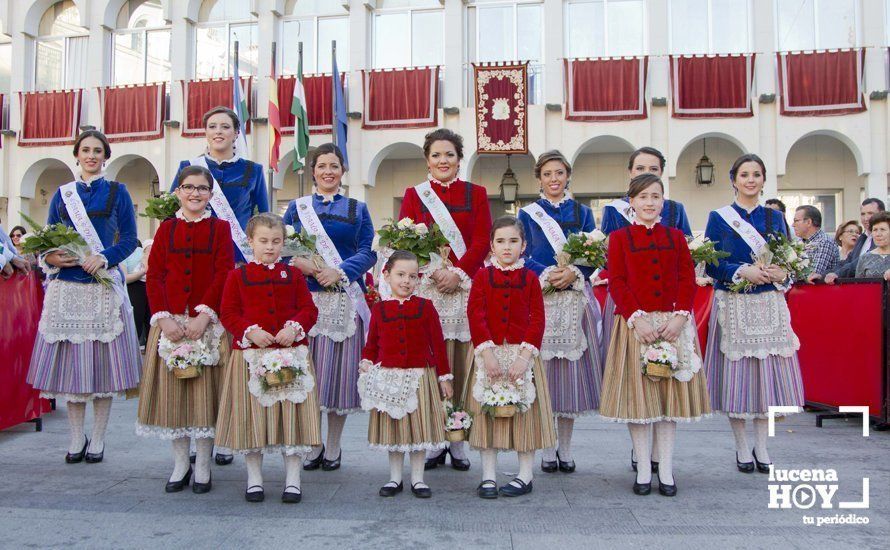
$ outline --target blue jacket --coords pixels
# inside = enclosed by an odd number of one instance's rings
[[[662,225],[679,229],[687,236],[692,236],[692,230],[684,207],[681,203],[669,199],[665,199],[662,214]],[[616,230],[630,225],[628,221],[614,207],[606,206],[603,210],[603,216],[601,226],[601,230],[607,235]],[[623,200],[628,201],[628,197],[624,196]]]
[[[334,244],[343,261],[339,268],[343,270],[350,282],[358,281],[364,290],[364,274],[374,266],[377,260],[377,254],[371,249],[375,232],[369,212],[365,203],[336,194],[331,201],[325,202],[322,196],[314,193],[312,204],[328,235]],[[299,232],[302,226],[296,211],[296,201],[291,201],[284,215],[284,222]],[[319,291],[324,288],[312,277],[306,277],[310,291]]]
[[[107,180],[103,177],[95,180],[88,184],[78,180],[76,189],[81,199],[104,247],[102,254],[107,259],[109,268],[115,267],[129,256],[138,245],[134,207],[129,194],[124,184]],[[70,227],[74,227],[64,203],[59,188],[53,196],[50,204],[47,224],[53,224],[61,222]],[[83,283],[95,283],[95,279],[78,266],[61,269],[59,273],[52,277],[60,280]]]
[[[525,211],[520,209],[518,219],[523,223],[527,244],[524,255],[526,266],[540,276],[545,269],[556,264],[555,254],[559,251],[554,251],[541,228]],[[558,222],[565,235],[582,232],[592,232],[596,227],[593,213],[590,208],[577,202],[573,199],[569,199],[556,206],[546,199],[539,199],[535,202],[542,207],[544,211]],[[586,279],[593,273],[593,268],[577,266]]]
[[[705,236],[716,243],[715,247],[719,250],[731,253],[729,257],[720,259],[717,267],[710,264],[706,266],[706,273],[715,280],[715,288],[721,290],[727,290],[727,285],[731,283],[736,271],[744,265],[752,263],[752,250],[738,234],[716,211],[712,211],[709,216]],[[750,214],[741,207],[734,203],[730,205],[767,240],[770,234],[779,235],[784,235],[787,229],[784,217],[780,212],[758,205]],[[756,287],[751,293],[758,293],[777,290],[774,284],[768,283]]]
[[[223,192],[242,228],[246,228],[247,222],[254,213],[255,208],[258,212],[269,212],[269,204],[265,178],[262,165],[239,157],[235,161],[218,163],[207,155],[206,160],[209,169],[213,176],[222,188]],[[186,160],[181,162],[175,178],[171,187],[171,192],[179,186],[179,173],[186,167],[190,165],[190,161]],[[233,242],[236,262],[245,262],[244,258],[237,246]]]

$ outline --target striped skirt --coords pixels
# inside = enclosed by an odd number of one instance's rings
[[[804,404],[804,392],[799,361],[796,353],[789,357],[771,355],[764,359],[745,357],[737,361],[729,361],[720,350],[722,333],[718,319],[716,297],[710,320],[707,352],[704,363],[708,384],[712,409],[733,418],[767,418],[769,406],[795,406],[800,413]],[[790,413],[776,413],[775,416],[783,416]]]
[[[543,362],[547,378],[552,408],[555,417],[563,417],[574,418],[592,413],[599,407],[602,384],[603,363],[600,353],[600,345],[598,333],[598,325],[601,321],[601,314],[598,302],[592,296],[587,302],[581,323],[589,346],[579,360],[573,361],[565,359],[553,359]]]
[[[310,353],[316,369],[316,386],[318,393],[318,401],[321,411],[332,412],[343,415],[361,411],[361,404],[357,384],[359,374],[358,367],[365,342],[364,337],[364,326],[360,317],[355,314],[356,330],[354,335],[341,342],[336,342],[328,337],[321,335],[310,338]]]
[[[229,340],[224,335],[220,340],[220,361],[217,366],[205,367],[199,377],[190,379],[178,379],[168,369],[164,361],[158,354],[158,343],[161,333],[160,326],[154,326],[149,331],[139,397],[139,404],[136,431],[137,435],[170,440],[186,437],[195,438],[214,438],[218,411],[221,382],[224,378],[224,371],[230,352]]]
[[[625,423],[651,423],[661,421],[689,422],[698,420],[711,414],[706,380],[704,370],[699,370],[689,382],[683,382],[670,378],[653,381],[642,374],[640,344],[622,316],[616,316],[606,364],[600,415],[607,420]]]
[[[602,315],[603,320],[602,327],[602,339],[600,343],[601,356],[604,360],[607,358],[616,316],[616,304],[608,292],[607,295]],[[596,300],[595,295],[592,299]],[[591,295],[593,296],[592,290]]]
[[[303,455],[311,452],[311,446],[318,446],[322,444],[317,394],[313,390],[303,403],[297,404],[287,401],[279,402],[269,407],[262,407],[248,389],[248,366],[241,350],[232,350],[225,372],[216,426],[216,445],[232,449],[239,454],[256,452],[269,453],[282,452],[287,455]],[[315,374],[310,360],[309,372]]]
[[[418,406],[415,411],[398,420],[373,408],[370,412],[368,431],[369,448],[373,449],[402,452],[426,451],[442,449],[446,447],[444,426],[445,418],[443,405],[439,394],[438,379],[434,369],[426,368],[419,381],[418,392]]]
[[[490,449],[527,452],[556,446],[556,436],[547,380],[540,359],[535,357],[533,364],[533,378],[536,390],[536,399],[527,410],[508,418],[495,418],[483,412],[481,404],[473,397],[472,384],[468,384],[464,393],[464,406],[474,419],[470,429],[469,442],[472,447],[478,449]],[[474,351],[470,348],[468,362],[472,365],[468,373],[468,380],[475,380],[476,365],[471,363]]]
[[[85,402],[97,398],[123,396],[127,390],[138,386],[142,361],[131,308],[124,304],[120,309],[120,315],[123,322],[123,331],[112,342],[88,341],[77,344],[67,341],[48,343],[38,331],[32,353],[30,367],[26,380],[28,384],[41,391],[42,397],[78,402]]]
[[[454,379],[452,380],[453,388],[453,402],[456,407],[461,407],[465,403],[464,398],[465,387],[468,385],[469,375],[468,371],[473,360],[472,346],[470,342],[463,342],[456,340],[446,340],[446,351]]]

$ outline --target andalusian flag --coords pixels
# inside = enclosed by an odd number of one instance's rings
[[[293,97],[292,101],[291,112],[294,116],[294,154],[293,170],[296,171],[300,169],[305,165],[306,157],[309,147],[309,125],[305,92],[303,84],[303,77],[302,56],[299,62],[299,68],[293,91]]]
[[[276,172],[280,171],[278,167],[280,156],[281,132],[281,128],[277,84],[277,80],[273,70],[273,74],[270,80],[269,103],[268,109],[269,127],[269,149],[270,153],[269,164],[270,168]]]
[[[246,126],[249,119],[249,115],[247,101],[242,86],[239,70],[239,65],[238,54],[234,56],[233,82],[233,104],[232,109],[238,116],[240,122],[241,128],[235,143],[236,153],[240,156],[246,159],[249,157],[246,139]]]

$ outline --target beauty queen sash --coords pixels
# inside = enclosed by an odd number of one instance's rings
[[[296,210],[302,226],[311,234],[316,236],[316,249],[326,263],[334,268],[339,268],[343,261],[334,243],[325,229],[312,204],[312,195],[296,199]],[[346,293],[352,301],[353,306],[363,322],[366,338],[370,325],[370,311],[361,288],[357,282],[352,282],[346,289]]]
[[[727,205],[717,210],[717,212],[726,222],[745,242],[751,249],[754,254],[758,254],[767,244],[765,239],[750,223],[743,219],[731,205]]]
[[[632,223],[633,219],[630,213],[631,209],[631,205],[627,202],[620,199],[616,199],[605,206],[614,208],[618,213],[626,219],[628,223]]]
[[[449,242],[452,251],[459,260],[467,251],[466,244],[456,224],[446,206],[443,202],[433,190],[429,181],[425,181],[414,187],[420,199],[427,208],[435,221]]]
[[[561,252],[567,240],[558,222],[546,213],[542,207],[536,202],[527,205],[522,208],[542,230],[550,245],[557,254]]]
[[[238,247],[245,259],[249,262],[253,259],[253,253],[247,242],[247,237],[237,218],[220,185],[214,177],[213,180],[213,194],[209,202],[217,216],[229,223],[233,242]],[[202,155],[191,161],[190,164],[200,166],[209,169],[205,157]]]

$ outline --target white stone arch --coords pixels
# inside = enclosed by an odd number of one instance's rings
[[[103,26],[109,29],[117,29],[117,18],[120,11],[127,0],[108,0],[108,1],[103,12],[102,21]],[[163,16],[168,23],[170,22],[171,0],[159,0],[162,7]]]
[[[562,151],[570,160],[571,164],[574,165],[580,156],[584,154],[606,152],[612,153],[627,152],[628,154],[634,151],[637,147],[621,136],[606,134],[593,137],[585,141],[569,156],[568,151]]]
[[[64,0],[34,0],[27,10],[25,14],[22,31],[27,34],[33,37],[37,37],[40,20],[49,8]],[[89,4],[88,0],[72,0],[78,9],[79,23],[82,27],[89,29]]]
[[[738,137],[722,132],[706,132],[695,136],[688,140],[674,155],[673,151],[667,158],[667,165],[664,171],[666,175],[673,177],[676,175],[677,167],[679,161],[684,152],[691,146],[704,139],[709,139],[714,138],[724,140],[736,146],[745,154],[752,152],[752,148],[743,142]]]
[[[459,177],[463,180],[472,182],[472,175],[476,165],[480,158],[487,157],[503,157],[506,164],[506,155],[502,154],[491,154],[483,153],[481,154],[474,149],[471,153],[467,154],[461,162],[459,173]],[[538,155],[529,149],[527,153],[519,153],[511,154],[511,162],[516,158],[530,156],[533,162],[536,160]]]
[[[856,171],[859,176],[868,174],[867,163],[863,155],[863,149],[852,139],[847,135],[838,131],[830,129],[820,129],[807,132],[791,140],[789,138],[787,147],[779,151],[777,162],[776,171],[777,175],[784,175],[786,172],[787,161],[791,152],[798,143],[812,136],[824,136],[833,138],[846,146],[853,156],[856,162]]]
[[[142,160],[146,162],[151,166],[159,180],[159,186],[160,190],[166,190],[160,179],[162,171],[158,169],[158,167],[150,158],[137,154],[130,153],[114,157],[107,163],[105,171],[107,180],[118,181],[117,178],[121,171],[134,160]],[[125,184],[128,182],[121,182]]]
[[[278,192],[284,189],[286,178],[293,173],[295,178],[299,178],[298,174],[295,174],[292,168],[295,152],[293,148],[289,148],[279,159],[279,170],[277,173],[273,171],[273,185]],[[303,167],[304,173],[304,181],[305,187],[304,191],[311,191],[312,181],[310,173],[310,169],[308,165]],[[308,164],[310,156],[316,147],[310,145],[306,157],[306,161]]]
[[[186,0],[186,8],[185,17],[192,22],[199,22],[199,15],[201,6],[205,0]],[[249,2],[250,7],[249,10],[254,15],[258,14],[258,0],[243,0]],[[276,6],[282,2],[275,1]]]
[[[385,146],[373,156],[366,171],[367,175],[367,185],[373,188],[376,184],[377,173],[380,167],[381,163],[389,157],[394,156],[398,158],[411,158],[414,156],[410,153],[416,152],[420,158],[423,158],[423,148],[415,143],[400,141]],[[410,182],[411,185],[420,182]]]
[[[20,196],[24,198],[33,199],[35,196],[37,183],[41,175],[47,170],[66,168],[71,174],[72,181],[76,177],[71,163],[61,159],[53,157],[49,157],[38,160],[28,167],[21,179]]]

